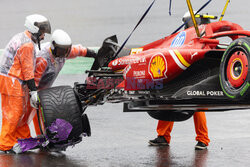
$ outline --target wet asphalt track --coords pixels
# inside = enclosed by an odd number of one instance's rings
[[[152,147],[147,144],[148,140],[157,136],[155,130],[157,121],[151,118],[145,113],[122,113],[122,104],[106,104],[102,106],[91,107],[86,110],[91,124],[92,132],[92,136],[84,138],[81,143],[72,148],[68,148],[66,152],[60,153],[51,153],[36,151],[18,155],[8,155],[0,153],[0,166],[46,166],[62,166],[103,167],[115,167],[119,166],[124,167],[144,167],[183,166],[195,166],[193,167],[214,166],[226,167],[231,166],[248,166],[250,159],[250,145],[249,147],[250,135],[249,131],[250,123],[250,115],[249,111],[235,111],[219,113],[207,113],[208,128],[211,141],[208,150],[200,151],[194,151],[194,145],[196,144],[195,137],[194,127],[192,118],[186,121],[175,123],[172,135],[172,141],[170,147]],[[82,75],[60,75],[54,85],[73,85],[74,81],[81,81]]]
[[[122,104],[106,104],[102,106],[92,107],[88,108],[86,112],[89,117],[92,129],[92,136],[88,138],[84,138],[81,143],[61,154],[41,152],[37,151],[19,155],[7,155],[0,153],[0,166],[73,166],[100,167],[119,166],[123,167],[138,166],[153,166],[157,167],[170,166],[249,166],[250,160],[250,111],[235,111],[220,113],[207,113],[207,118],[210,140],[211,138],[209,149],[204,151],[194,151],[194,145],[196,145],[194,127],[192,118],[184,122],[180,122],[175,124],[172,135],[172,141],[170,147],[152,147],[148,146],[147,141],[157,136],[155,132],[157,121],[151,118],[145,113],[122,113]],[[140,16],[151,2],[151,0],[139,0],[135,1],[131,0],[124,1],[120,0],[109,0],[103,1],[93,0],[89,1],[85,0],[65,1],[54,0],[53,2],[47,0],[39,1],[17,0],[13,1],[1,0],[0,7],[0,48],[4,47],[12,35],[23,30],[23,24],[25,16],[32,13],[40,13],[50,18],[52,25],[52,29],[61,28],[67,31],[71,36],[74,43],[81,43],[87,46],[99,46],[104,38],[110,35],[117,34],[120,42],[124,40],[136,23]],[[168,0],[158,0],[147,18],[145,19],[129,42],[129,44],[144,44],[160,38],[170,33],[181,22],[180,18],[187,9],[184,0],[173,0],[172,17],[168,16]],[[238,23],[248,30],[250,26],[249,17],[249,6],[250,2],[246,0],[232,1],[226,13],[225,19]],[[83,82],[83,75],[60,75],[54,85],[73,85],[74,81]],[[203,11],[212,14],[219,15],[225,2],[221,0],[213,0],[210,6]],[[205,0],[197,2],[195,0],[194,8],[198,8]]]

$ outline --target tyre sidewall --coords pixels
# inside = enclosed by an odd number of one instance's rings
[[[249,48],[250,42],[249,38],[240,38],[232,42],[223,55],[221,62],[219,75],[221,87],[226,96],[230,98],[230,99],[237,100],[244,98],[248,95],[250,91],[249,89],[250,83],[249,85],[250,77],[250,67],[249,69],[250,62],[250,58],[249,56],[250,50]],[[244,51],[247,55],[248,63],[248,73],[246,79],[243,84],[239,89],[232,90],[228,84],[225,77],[226,73],[226,69],[228,65],[229,64],[227,64],[232,54],[236,49]]]

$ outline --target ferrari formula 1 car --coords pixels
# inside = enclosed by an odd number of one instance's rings
[[[172,121],[183,121],[191,117],[195,112],[202,111],[208,112],[244,109],[250,108],[250,103],[249,99],[250,91],[250,70],[249,66],[250,62],[250,31],[245,30],[238,24],[227,21],[218,21],[212,23],[204,24],[188,28],[156,41],[136,48],[132,48],[130,53],[120,53],[117,59],[115,56],[118,48],[116,36],[110,37],[104,40],[103,45],[100,49],[91,70],[87,71],[88,76],[85,82],[81,83],[75,83],[74,87],[66,86],[53,87],[39,92],[41,110],[39,114],[44,127],[48,127],[56,118],[60,118],[70,122],[73,128],[69,138],[73,143],[79,140],[77,137],[84,133],[90,136],[90,128],[87,116],[83,113],[87,107],[104,104],[105,102],[116,103],[123,103],[124,107],[124,112],[136,112],[141,111],[146,112],[152,117],[159,120]],[[221,40],[225,38],[231,39],[231,43],[225,43]]]

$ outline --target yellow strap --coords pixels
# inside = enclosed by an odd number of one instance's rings
[[[225,12],[230,1],[231,0],[227,0],[227,1],[223,10],[220,18],[219,21],[221,21],[224,16]]]
[[[200,33],[198,28],[197,23],[195,19],[195,17],[192,6],[190,0],[186,0],[190,14],[191,17],[194,24],[194,25],[196,32],[197,36],[200,37]]]

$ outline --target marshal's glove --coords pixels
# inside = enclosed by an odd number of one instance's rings
[[[38,107],[38,95],[37,91],[31,91],[29,92],[30,96],[30,104],[32,107],[37,109]]]
[[[38,96],[37,89],[36,87],[34,77],[33,79],[27,80],[27,85],[29,89],[30,99],[30,105],[34,108],[39,108],[37,107],[38,105]]]

